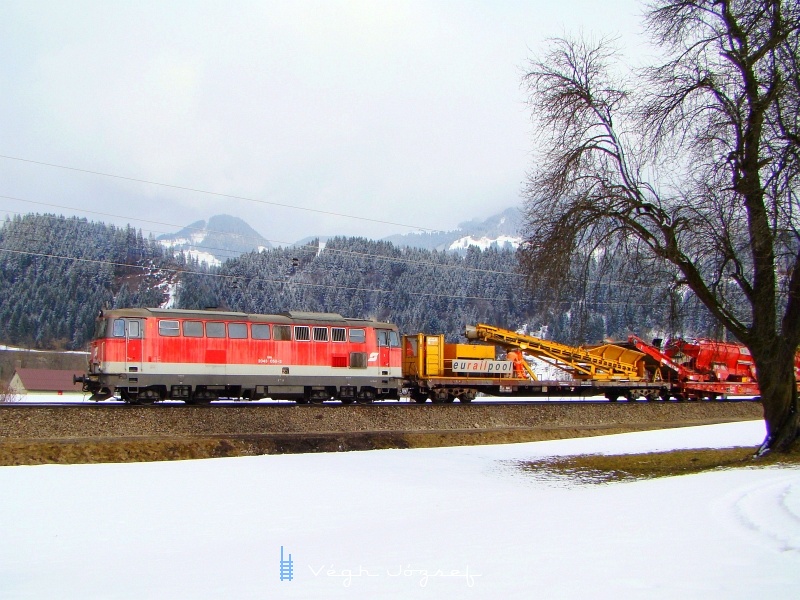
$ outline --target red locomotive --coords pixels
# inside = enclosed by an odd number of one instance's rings
[[[118,395],[129,403],[147,404],[167,399],[182,400],[191,404],[206,403],[219,398],[241,398],[253,400],[265,397],[294,400],[301,403],[322,401],[334,398],[346,403],[398,397],[402,379],[400,339],[396,325],[363,319],[347,319],[338,314],[291,312],[274,315],[260,315],[232,312],[155,309],[119,309],[101,312],[91,347],[88,374],[77,379],[96,401]]]

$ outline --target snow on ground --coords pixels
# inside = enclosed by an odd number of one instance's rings
[[[13,346],[9,346],[0,344],[0,350],[5,351],[13,351],[24,352],[37,353],[60,354],[79,354],[88,355],[88,351],[69,351],[57,350],[59,351],[51,350],[41,350],[17,347]]]
[[[679,477],[591,486],[541,480],[516,468],[515,462],[536,457],[601,452],[635,452],[711,446],[758,445],[764,437],[763,422],[740,423],[537,443],[430,449],[269,456],[175,462],[0,468],[0,598],[190,598],[354,598],[358,599],[433,598],[742,598],[788,596],[800,586],[800,468],[729,470]],[[281,548],[287,566],[291,555],[292,579],[280,580]]]

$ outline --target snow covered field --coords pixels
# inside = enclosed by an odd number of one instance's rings
[[[251,457],[174,462],[60,466],[0,467],[0,598],[129,598],[133,599],[380,598],[747,598],[791,595],[800,586],[800,469],[731,470],[656,480],[588,486],[539,479],[518,469],[514,462],[537,457],[584,453],[657,451],[677,448],[758,445],[765,435],[761,421],[517,445]],[[280,580],[281,549],[287,571],[291,555],[291,579]]]

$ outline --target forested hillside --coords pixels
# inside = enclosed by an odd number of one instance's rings
[[[212,269],[167,250],[132,227],[123,228],[53,215],[27,215],[5,221],[0,232],[0,343],[33,348],[85,349],[98,311],[105,307],[158,307],[174,300],[175,308],[212,308],[269,313],[291,310],[340,313],[349,317],[372,317],[397,323],[403,333],[445,333],[451,341],[459,340],[465,325],[482,322],[534,332],[545,330],[547,337],[565,342],[584,344],[628,335],[713,334],[713,321],[689,299],[670,296],[657,276],[643,286],[612,279],[600,286],[590,285],[595,273],[566,273],[574,284],[568,296],[557,304],[544,302],[547,290],[527,289],[518,271],[515,251],[470,248],[464,255],[396,246],[390,243],[359,238],[337,238],[299,248],[277,248],[244,254]],[[601,256],[595,270],[614,272],[616,258]],[[173,300],[169,291],[178,289]]]
[[[243,255],[227,262],[212,275],[192,275],[183,277],[177,304],[188,309],[215,306],[249,312],[278,312],[286,310],[331,311],[354,317],[372,317],[397,323],[403,333],[425,332],[444,333],[454,342],[462,335],[465,325],[483,322],[513,329],[524,328],[532,332],[545,332],[546,337],[573,344],[587,344],[609,339],[625,339],[629,333],[651,336],[714,334],[714,320],[690,297],[679,297],[669,293],[669,277],[655,274],[642,283],[623,278],[625,272],[616,256],[602,255],[589,273],[564,273],[573,283],[559,303],[547,302],[547,290],[526,288],[524,278],[518,274],[516,252],[509,250],[469,248],[465,255],[414,248],[399,248],[390,243],[356,238],[333,238],[323,246],[314,243],[301,249],[281,249]],[[620,272],[620,279],[598,277],[600,273]]]
[[[143,239],[141,233],[130,227],[120,228],[76,218],[66,218],[53,215],[25,215],[6,220],[0,233],[0,343],[37,348],[81,349],[91,336],[95,317],[102,307],[118,305],[137,306],[156,306],[165,302],[163,269],[174,266],[175,262],[164,254],[163,248],[152,241]]]
[[[464,324],[482,321],[517,326],[533,316],[533,305],[521,286],[521,279],[515,272],[515,254],[507,251],[471,249],[463,259],[455,254],[409,248],[398,248],[389,243],[356,238],[333,238],[321,249],[315,244],[300,249],[278,250],[247,254],[224,264],[215,277],[187,277],[180,289],[178,302],[181,306],[192,308],[214,305],[250,312],[278,312],[286,310],[329,311],[355,317],[372,317],[397,323],[403,332],[442,332],[455,339],[463,331]]]

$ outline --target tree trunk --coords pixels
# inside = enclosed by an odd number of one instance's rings
[[[756,366],[759,385],[767,429],[767,436],[759,452],[761,454],[771,451],[789,452],[800,447],[797,440],[800,433],[800,411],[798,411],[798,396],[794,370],[795,350],[780,340],[773,340],[771,344],[755,349],[751,348]]]

